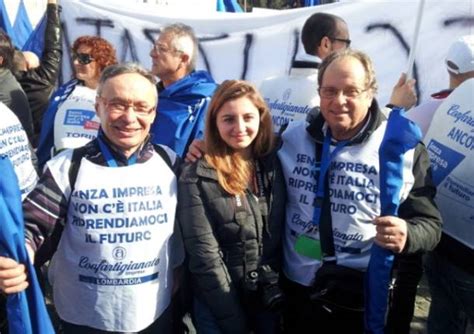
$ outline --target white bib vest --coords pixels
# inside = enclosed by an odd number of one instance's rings
[[[96,96],[96,91],[84,86],[78,85],[62,104],[59,105],[54,122],[54,150],[53,155],[57,152],[67,148],[77,148],[86,144],[97,137],[100,121],[96,114],[94,105]]]
[[[270,109],[272,116],[273,127],[275,132],[279,132],[281,126],[290,122],[300,120],[305,120],[311,109],[320,104],[320,100],[317,88],[317,69],[297,68],[292,68],[290,76],[286,76],[271,78],[263,81],[260,87],[260,91]]]
[[[14,113],[0,101],[0,112],[1,116],[0,133],[0,155],[6,155],[12,163],[16,176],[17,174],[22,201],[34,187],[37,183],[38,177],[32,162],[32,157],[27,136],[20,122]]]
[[[177,201],[177,184],[175,175],[164,161],[155,153],[147,162],[125,167],[113,168],[97,165],[87,160],[82,159],[73,192],[70,198],[67,221],[50,269],[50,276],[53,285],[54,301],[58,313],[63,321],[109,331],[140,331],[154,322],[169,305],[173,283],[173,256],[177,253],[170,249]],[[56,180],[65,179],[61,174],[61,166],[48,162]]]
[[[437,187],[437,194],[435,199],[443,218],[443,231],[468,247],[474,250],[474,182],[472,177],[474,169],[474,105],[473,101],[474,79],[469,79],[454,90],[444,101],[436,111],[424,140],[430,155],[433,179]]]
[[[361,270],[366,270],[370,256],[370,251],[376,231],[373,222],[374,218],[380,215],[379,147],[384,135],[386,125],[385,121],[364,143],[343,147],[331,161],[328,171],[329,189],[325,190],[330,197],[330,202],[335,253],[338,264]],[[284,271],[289,279],[305,286],[310,286],[315,274],[321,263],[317,260],[297,253],[294,248],[297,239],[303,234],[319,241],[319,229],[312,224],[314,208],[313,203],[317,186],[320,166],[315,157],[315,143],[306,130],[307,122],[294,122],[283,134],[283,145],[278,154],[282,164],[288,193],[284,245]],[[412,173],[414,149],[405,154],[404,177],[404,184],[401,190],[400,197],[403,202],[415,182]]]

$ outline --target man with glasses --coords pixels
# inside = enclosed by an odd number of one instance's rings
[[[384,163],[378,151],[384,137],[388,122],[378,107],[375,97],[377,86],[373,66],[369,58],[362,52],[346,49],[331,54],[325,58],[320,67],[318,77],[319,92],[321,99],[320,114],[309,122],[299,121],[292,122],[282,134],[282,146],[278,153],[282,164],[287,187],[286,225],[284,240],[284,273],[282,283],[288,302],[284,316],[287,333],[304,333],[309,327],[330,328],[333,333],[364,333],[363,311],[339,308],[330,303],[315,301],[324,293],[314,294],[313,285],[323,262],[330,262],[362,273],[367,270],[371,247],[374,242],[378,245],[395,253],[411,254],[432,249],[439,240],[441,219],[433,201],[435,190],[429,176],[429,159],[426,149],[421,143],[404,154],[400,198],[399,216],[381,216],[381,196],[380,165]],[[340,297],[346,301],[354,294],[362,295],[363,284]],[[351,279],[347,277],[341,279],[344,286],[351,286]]]
[[[198,43],[192,28],[186,25],[177,23],[165,27],[161,32],[150,53],[152,60],[152,73],[160,78],[157,88],[160,96],[157,116],[151,130],[152,142],[166,145],[173,149],[179,156],[184,156],[190,143],[197,138],[202,138],[205,114],[212,95],[217,85],[208,72],[195,70],[198,51]]]
[[[138,65],[132,64],[111,65],[104,70],[99,82],[95,107],[100,119],[100,130],[97,138],[81,148],[65,151],[47,162],[45,171],[37,186],[24,201],[27,250],[32,254],[55,229],[60,228],[60,240],[50,266],[50,277],[53,288],[54,304],[59,315],[64,333],[172,333],[171,302],[174,286],[173,269],[180,265],[184,255],[182,245],[175,231],[174,221],[177,198],[177,183],[175,173],[177,155],[165,146],[154,146],[150,141],[149,130],[156,115],[157,95],[153,76]],[[29,283],[23,266],[10,259],[0,257],[0,289],[7,294],[22,291]]]

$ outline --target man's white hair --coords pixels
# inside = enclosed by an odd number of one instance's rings
[[[171,25],[164,27],[161,34],[166,35],[172,37],[172,46],[175,50],[183,53],[189,56],[188,69],[188,73],[195,69],[196,65],[197,51],[197,39],[192,28],[184,24],[176,23]]]

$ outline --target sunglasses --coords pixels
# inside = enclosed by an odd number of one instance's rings
[[[73,56],[73,60],[75,60],[77,59],[80,64],[85,65],[89,64],[94,61],[94,59],[90,54],[82,53],[74,53]]]

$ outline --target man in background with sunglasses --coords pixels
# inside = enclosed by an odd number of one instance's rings
[[[351,41],[347,24],[343,19],[335,15],[320,12],[311,15],[306,21],[302,29],[301,38],[305,53],[296,56],[289,74],[265,79],[260,86],[260,90],[271,111],[275,132],[279,132],[281,126],[295,120],[304,120],[312,109],[320,104],[319,94],[316,89],[317,85],[318,68],[322,60],[333,51],[350,47]]]
[[[202,70],[196,71],[196,65],[198,50],[198,42],[192,28],[186,25],[177,23],[164,27],[149,54],[152,59],[152,73],[161,79],[157,86],[160,97],[157,116],[151,130],[153,143],[168,145],[182,158],[187,151],[189,144],[196,138],[202,138],[206,111],[211,98],[217,86],[214,80],[208,72]]]
[[[305,53],[297,54],[289,74],[265,79],[260,86],[260,90],[271,111],[275,132],[279,132],[281,127],[286,125],[292,121],[315,117],[319,112],[320,99],[317,89],[318,68],[323,60],[333,52],[351,47],[352,43],[347,23],[341,17],[327,13],[320,12],[312,15],[305,21],[301,33],[301,39]],[[402,75],[393,89],[388,106],[399,106],[408,109],[416,103],[416,96],[413,90],[414,80],[406,80],[406,76]]]

